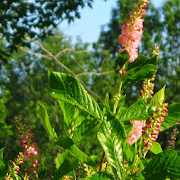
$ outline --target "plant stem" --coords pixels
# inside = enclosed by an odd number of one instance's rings
[[[100,165],[99,170],[100,172],[102,170],[102,166],[104,162],[105,156],[105,152],[103,152],[103,153]]]

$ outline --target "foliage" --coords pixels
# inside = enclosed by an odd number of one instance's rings
[[[96,45],[95,57],[91,53],[87,52],[87,44],[83,45],[77,43],[73,49],[70,39],[65,39],[62,33],[56,32],[57,38],[51,36],[47,38],[42,42],[31,39],[25,39],[31,41],[37,45],[33,52],[19,45],[20,51],[14,55],[12,61],[0,71],[5,71],[3,78],[5,82],[1,88],[3,91],[0,103],[2,106],[2,114],[1,118],[0,131],[5,129],[8,133],[8,127],[4,122],[8,124],[12,124],[13,116],[16,112],[22,110],[29,121],[20,114],[14,118],[16,124],[10,128],[12,134],[6,133],[7,138],[5,143],[2,139],[0,144],[5,147],[0,150],[0,178],[11,179],[29,179],[29,174],[34,173],[30,176],[34,179],[40,179],[44,178],[49,179],[51,175],[55,180],[64,179],[86,179],[84,180],[103,179],[111,180],[118,179],[180,179],[180,169],[179,165],[180,157],[179,151],[172,148],[162,148],[160,143],[156,142],[158,135],[176,126],[179,121],[179,102],[168,105],[165,101],[165,89],[168,85],[164,85],[154,94],[153,90],[156,71],[159,61],[158,57],[159,53],[156,45],[150,56],[139,55],[133,62],[129,60],[131,54],[124,50],[118,51],[118,47],[112,46],[108,48],[108,41],[116,36],[116,32],[104,32],[103,38],[107,33],[107,41],[103,47],[99,46],[103,41]],[[129,101],[131,96],[127,93],[132,86],[143,83],[140,97],[134,96],[139,99]],[[130,6],[126,6],[125,1],[118,3],[119,8],[123,8],[120,17],[123,17],[129,10]],[[149,41],[149,36],[145,34],[148,44],[141,44],[140,51],[145,47],[149,49],[153,43]],[[111,25],[115,27],[118,18],[118,11],[114,10],[114,20]],[[128,16],[132,22],[141,17],[133,11],[134,16]],[[161,35],[159,31],[152,37],[157,40],[161,40]],[[172,145],[176,139],[174,130],[170,140]],[[151,14],[155,22],[161,24],[157,17]],[[105,67],[102,58],[105,54],[107,62]],[[158,13],[154,7],[150,6],[149,12],[152,11]],[[14,158],[17,152],[21,152],[20,143],[24,151]],[[101,94],[100,97],[94,92],[89,89],[89,87]],[[36,137],[31,133],[31,129],[38,136]],[[103,48],[102,54],[98,53],[100,48]],[[145,3],[146,1],[139,0],[137,3]],[[167,1],[163,8],[167,8],[166,5],[171,1]],[[27,165],[31,161],[31,170]],[[102,159],[100,159],[101,150],[103,154]],[[35,55],[40,55],[40,58],[35,58]],[[91,151],[91,149],[98,149],[98,151]],[[138,6],[136,10],[141,7],[146,5]],[[21,165],[23,171],[19,171]],[[97,58],[96,63],[93,58]],[[92,69],[97,72],[92,73]],[[29,125],[25,125],[25,120]],[[169,4],[173,6],[178,4]],[[45,158],[39,158],[40,155]],[[28,174],[23,175],[26,171]],[[165,13],[169,19],[169,15]],[[60,121],[64,118],[64,122]],[[49,93],[52,98],[49,98]],[[15,159],[14,161],[8,159]],[[112,69],[112,71],[106,71]]]
[[[80,18],[80,13],[79,9],[85,7],[86,5],[92,8],[93,0],[79,0],[75,1],[71,0],[62,0],[50,2],[44,0],[40,1],[34,0],[36,1],[27,1],[23,0],[21,1],[11,0],[13,1],[5,0],[0,1],[0,20],[1,18],[0,27],[0,35],[8,42],[7,49],[5,50],[1,48],[0,51],[0,58],[3,60],[7,60],[7,56],[10,56],[13,50],[17,50],[17,45],[30,46],[30,44],[23,38],[28,35],[32,38],[37,38],[43,39],[48,36],[53,34],[53,28],[57,27],[62,21],[66,20],[70,23],[76,18]]]

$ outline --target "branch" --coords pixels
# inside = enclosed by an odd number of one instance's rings
[[[77,74],[77,76],[79,76],[91,74],[99,76],[101,75],[105,75],[116,72],[114,71],[107,71],[109,72],[98,73],[94,72],[90,72],[82,73]]]
[[[38,53],[37,53],[30,51],[27,49],[21,46],[16,45],[18,46],[16,47],[18,47],[22,50],[30,54],[43,57],[49,59],[53,59],[45,55]]]
[[[104,101],[98,96],[98,95],[85,85],[83,81],[72,71],[66,66],[58,60],[56,56],[55,56],[50,52],[43,46],[41,44],[34,40],[28,37],[25,38],[30,41],[35,43],[37,45],[51,57],[62,67],[68,72],[74,76],[83,84],[86,89],[94,95],[102,102]]]
[[[88,50],[75,51],[74,49],[67,48],[59,52],[55,55],[56,58],[61,54],[67,51],[71,51],[75,53],[77,53],[88,52]]]

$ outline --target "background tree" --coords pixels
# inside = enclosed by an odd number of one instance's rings
[[[53,169],[53,158],[57,155],[58,151],[56,148],[51,149],[52,144],[40,120],[36,115],[36,102],[41,101],[46,107],[49,113],[51,122],[58,135],[64,134],[65,126],[62,122],[62,114],[58,102],[52,99],[49,94],[47,71],[55,71],[68,72],[60,66],[60,62],[69,68],[74,73],[78,74],[84,71],[89,71],[92,65],[91,59],[93,54],[87,50],[88,46],[87,44],[83,44],[79,38],[73,46],[72,44],[71,38],[59,32],[56,32],[54,37],[50,36],[43,41],[43,43],[39,42],[40,47],[37,46],[32,50],[22,47],[23,50],[19,50],[13,54],[8,64],[1,69],[1,74],[4,78],[0,80],[3,85],[1,88],[2,91],[9,91],[9,94],[1,93],[3,104],[7,110],[5,121],[7,125],[5,132],[0,141],[0,146],[5,148],[4,159],[15,159],[19,151],[22,151],[17,134],[15,128],[13,117],[22,111],[23,116],[27,118],[27,123],[32,127],[32,131],[35,135],[35,140],[39,149],[39,153],[44,157],[46,157],[45,162],[49,170]],[[81,80],[88,85],[89,81],[87,76],[81,76]],[[40,46],[47,50],[49,52],[56,56],[57,62],[46,52]],[[5,97],[7,102],[6,105],[3,100]]]
[[[86,87],[94,91],[104,100],[105,92],[111,92],[110,97],[112,97],[113,93],[117,87],[118,81],[118,65],[117,54],[120,47],[118,40],[122,24],[124,24],[126,18],[127,12],[130,12],[130,8],[133,4],[131,0],[128,4],[126,0],[118,0],[117,7],[112,10],[112,17],[107,26],[102,27],[101,33],[98,42],[94,44],[94,54],[88,51],[88,44],[82,44],[81,39],[73,46],[70,38],[63,34],[56,32],[54,36],[47,37],[49,32],[54,32],[50,29],[51,19],[51,12],[54,20],[61,15],[52,14],[56,12],[55,3],[41,1],[43,4],[29,3],[22,1],[19,4],[14,1],[2,1],[1,6],[3,3],[13,10],[7,8],[4,18],[2,22],[6,23],[5,29],[0,26],[0,30],[3,29],[2,35],[8,40],[8,45],[0,41],[2,55],[6,60],[6,46],[11,44],[10,49],[16,48],[18,43],[18,51],[12,54],[6,65],[2,65],[0,73],[1,95],[4,98],[2,104],[7,108],[5,121],[7,124],[6,130],[2,137],[6,137],[6,141],[0,139],[0,146],[5,148],[5,159],[14,159],[18,152],[21,150],[13,123],[13,116],[20,112],[27,118],[30,125],[32,125],[32,129],[35,134],[35,139],[40,149],[40,154],[47,157],[46,163],[52,165],[53,160],[52,157],[57,154],[57,150],[52,151],[51,147],[52,145],[42,125],[36,115],[35,108],[37,100],[44,102],[49,113],[52,124],[56,129],[57,133],[62,134],[65,128],[64,124],[60,123],[62,115],[57,105],[57,102],[51,99],[48,92],[48,88],[47,69],[54,71],[68,72],[59,64],[61,63],[74,73],[85,83]],[[161,11],[153,6],[153,4],[148,4],[147,16],[144,16],[145,20],[144,27],[144,33],[139,52],[148,55],[151,51],[154,44],[159,44],[161,53],[157,79],[156,87],[158,89],[165,84],[167,85],[167,101],[171,102],[179,98],[179,57],[179,14],[180,6],[178,0],[171,0],[164,3]],[[88,151],[98,151],[96,144],[89,146],[91,141],[80,144],[80,146],[88,155]],[[137,100],[137,90],[140,86],[133,86],[127,92],[127,102],[129,101],[128,96],[132,96]],[[19,10],[22,4],[28,9],[27,17],[22,14]],[[34,12],[38,13],[34,15],[40,16],[43,25],[33,20],[34,16],[30,16]],[[14,21],[25,24],[16,25],[14,31],[8,31]],[[69,13],[69,17],[66,13],[64,19],[70,18],[70,20],[78,16]],[[30,42],[38,42],[32,46],[31,50],[25,47]],[[35,27],[43,29],[34,33],[30,27]],[[29,20],[29,29],[23,28],[26,23],[25,19]],[[20,12],[19,19],[15,15],[15,20],[12,19],[14,12],[17,16]],[[4,10],[2,7],[0,15],[4,15]],[[84,3],[83,7],[88,1],[78,1]],[[30,11],[31,5],[35,10]],[[67,6],[62,13],[68,10]],[[45,25],[47,20],[50,25]],[[50,10],[48,10],[49,7],[54,7]],[[45,15],[45,22],[42,20]],[[61,9],[60,2],[58,8]],[[45,12],[41,9],[45,7]],[[19,48],[23,49],[20,52]]]
[[[76,0],[78,1],[70,0],[48,1],[44,0],[38,1],[39,0],[29,1],[23,0],[19,1],[13,0],[2,0],[0,3],[0,34],[8,43],[6,44],[7,50],[0,49],[0,56],[1,62],[7,60],[7,56],[11,54],[13,50],[17,50],[17,45],[30,46],[24,38],[24,36],[28,34],[32,38],[38,38],[43,39],[48,36],[53,34],[53,28],[55,28],[63,21],[67,19],[69,23],[76,18],[80,18],[80,8],[84,8],[86,5],[92,7],[93,0]]]

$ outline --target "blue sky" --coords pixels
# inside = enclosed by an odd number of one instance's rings
[[[60,26],[60,29],[66,34],[73,37],[73,42],[75,42],[76,37],[79,36],[80,36],[84,43],[86,42],[91,43],[96,42],[98,38],[100,33],[101,26],[107,24],[109,21],[111,17],[111,9],[116,6],[116,0],[107,0],[106,2],[103,0],[94,0],[93,7],[92,9],[88,7],[83,8],[85,9],[80,10],[81,14],[81,18],[80,19],[76,19],[74,22],[69,25],[68,24],[67,22],[63,22]],[[153,4],[157,7],[161,5],[165,0],[152,0]]]

